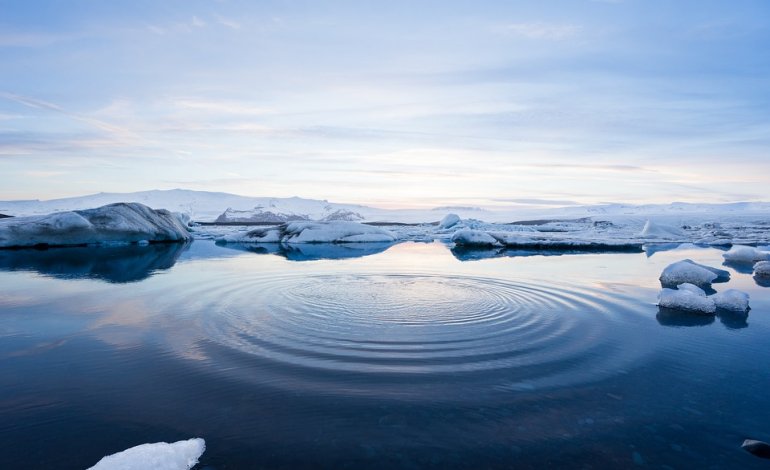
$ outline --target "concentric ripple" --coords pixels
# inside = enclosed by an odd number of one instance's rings
[[[392,381],[429,380],[443,382],[480,380],[498,389],[529,390],[591,381],[617,372],[630,363],[645,347],[635,346],[617,331],[632,328],[628,318],[630,299],[595,288],[558,284],[439,274],[340,273],[336,274],[240,275],[206,288],[206,303],[195,306],[201,315],[197,322],[210,354],[217,354],[217,363],[232,361],[232,370],[252,371],[264,380],[306,387],[320,381],[328,382],[367,383],[373,387]]]

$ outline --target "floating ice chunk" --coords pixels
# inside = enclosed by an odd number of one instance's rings
[[[138,203],[116,203],[93,209],[54,213],[50,215],[7,218],[0,220],[0,247],[18,247],[40,245],[64,246],[71,245],[135,243],[145,240],[150,241],[182,241],[191,239],[190,233],[175,215],[165,210],[155,210]]]
[[[658,303],[659,307],[680,310],[694,313],[707,314],[712,314],[716,312],[716,305],[713,299],[707,296],[703,290],[693,284],[685,283],[678,286],[678,289],[663,288],[659,294]]]
[[[766,278],[770,278],[770,261],[760,261],[755,264],[753,269],[755,277]]]
[[[717,308],[737,312],[747,312],[749,309],[749,294],[733,289],[729,289],[723,292],[715,294],[709,297],[714,301]]]
[[[387,243],[396,241],[397,237],[391,232],[382,228],[354,222],[342,221],[314,222],[302,221],[300,222],[292,222],[274,227],[256,229],[245,233],[236,233],[219,238],[218,241],[223,242],[254,243],[286,243],[290,244],[313,243]]]
[[[647,220],[639,236],[643,238],[677,239],[681,238],[685,235],[680,228],[659,223]]]
[[[205,442],[201,437],[169,444],[164,442],[138,445],[121,452],[104,457],[95,465],[87,470],[188,470],[198,463],[199,458],[205,450]]]
[[[438,229],[445,229],[450,228],[458,224],[461,220],[459,216],[455,214],[451,213],[442,218],[442,219],[439,223]]]
[[[665,287],[675,287],[680,284],[687,283],[702,287],[708,287],[713,282],[725,282],[730,279],[730,275],[728,271],[710,267],[696,263],[689,259],[686,259],[667,266],[663,271],[660,277],[661,284]]]
[[[770,260],[770,252],[762,251],[750,246],[733,245],[729,251],[723,254],[724,260],[739,263],[752,263],[758,261]]]
[[[456,245],[465,246],[500,246],[498,240],[486,232],[478,230],[466,229],[461,229],[454,233],[451,239]]]
[[[286,233],[281,241],[288,243],[345,243],[368,242],[392,242],[396,240],[395,235],[387,230],[377,227],[354,222],[340,221],[333,221],[329,222],[294,222],[288,223],[285,229]]]

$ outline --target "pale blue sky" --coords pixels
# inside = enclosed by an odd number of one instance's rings
[[[770,1],[706,1],[647,0],[348,2],[290,1],[0,1],[0,199],[63,197],[103,191],[185,188],[264,196],[298,196],[394,207],[453,205],[491,206],[538,202],[568,203],[768,200],[770,169]]]

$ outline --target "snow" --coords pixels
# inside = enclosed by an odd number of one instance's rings
[[[292,244],[315,243],[373,243],[394,242],[398,239],[395,234],[387,230],[377,227],[354,222],[337,221],[327,222],[314,222],[303,221],[299,222],[292,222],[273,227],[256,229],[251,231],[238,233],[221,237],[218,241],[228,243],[283,243]]]
[[[770,260],[770,252],[765,251],[761,251],[753,247],[747,246],[739,246],[737,245],[732,247],[729,251],[723,254],[726,261],[741,263],[753,263],[757,261],[763,261]]]
[[[715,294],[709,297],[714,301],[717,308],[742,313],[746,313],[749,309],[749,294],[733,289],[729,289],[725,291]]]
[[[461,229],[454,233],[451,238],[451,241],[460,246],[481,246],[485,247],[492,246],[500,246],[500,242],[491,235],[484,231],[468,229]]]
[[[648,219],[639,235],[641,238],[654,239],[658,238],[663,239],[680,239],[685,235],[680,228],[653,221]]]
[[[714,299],[707,297],[705,292],[697,286],[687,283],[679,285],[677,289],[663,288],[659,294],[658,303],[659,307],[685,311],[693,313],[708,314],[712,314],[716,312],[716,305]]]
[[[121,452],[104,457],[95,465],[87,470],[188,470],[198,463],[198,460],[205,450],[205,442],[201,437],[169,444],[164,442],[138,445]]]
[[[759,261],[754,266],[754,276],[764,278],[770,278],[770,261]]]
[[[438,226],[439,229],[447,229],[452,227],[456,225],[461,222],[461,218],[457,215],[453,213],[450,213],[443,217],[439,223]]]
[[[154,210],[139,203],[118,203],[92,209],[56,213],[42,216],[16,217],[0,219],[0,247],[19,247],[41,245],[62,246],[96,244],[108,245],[144,242],[159,242],[184,241],[190,239],[191,235],[178,217],[165,210]]]
[[[659,279],[663,287],[675,287],[684,283],[688,283],[702,287],[709,287],[712,282],[725,282],[730,279],[730,275],[728,271],[710,267],[693,262],[692,260],[687,259],[672,264],[666,267],[663,271]]]

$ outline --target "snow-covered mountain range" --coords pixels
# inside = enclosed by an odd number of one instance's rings
[[[286,198],[250,197],[226,193],[175,189],[171,190],[156,190],[128,193],[101,193],[85,196],[41,201],[33,200],[0,201],[0,214],[15,216],[47,214],[60,211],[87,209],[118,202],[138,202],[156,209],[164,209],[189,215],[194,221],[211,222],[281,222],[295,220],[335,220],[377,222],[425,223],[439,221],[446,213],[454,212],[464,219],[478,219],[490,222],[510,222],[520,220],[542,218],[569,218],[592,217],[597,219],[639,218],[654,217],[673,218],[691,216],[707,216],[717,221],[720,217],[743,216],[759,216],[770,219],[770,202],[746,202],[719,204],[702,204],[680,203],[643,205],[611,204],[554,208],[519,207],[502,210],[487,210],[476,207],[448,207],[420,210],[391,210],[352,204],[333,203],[323,200],[304,199],[296,197]]]

